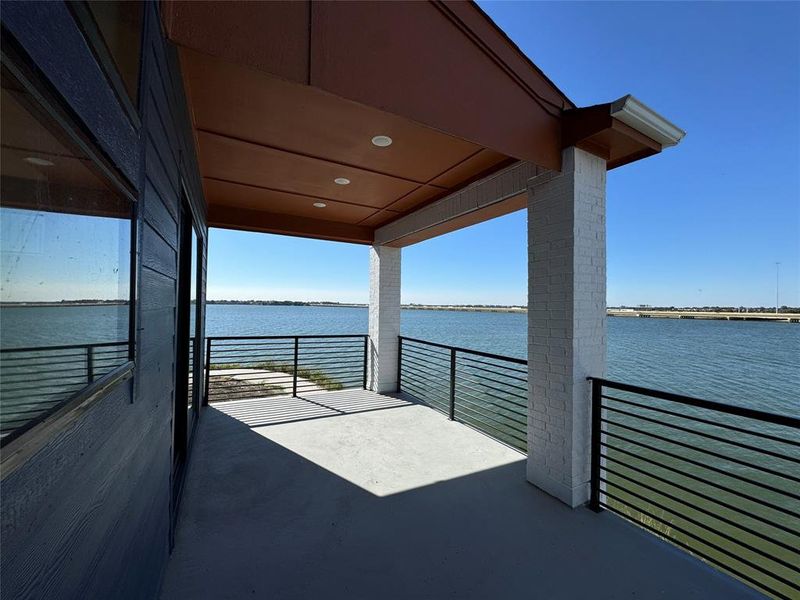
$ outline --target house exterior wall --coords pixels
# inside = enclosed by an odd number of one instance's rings
[[[99,598],[155,598],[169,551],[173,411],[179,201],[184,186],[203,237],[207,238],[205,210],[176,57],[162,36],[157,3],[144,3],[144,17],[138,115],[132,118],[122,107],[67,3],[61,2],[7,2],[2,8],[5,41],[18,45],[74,115],[77,121],[136,191],[138,244],[134,375],[95,402],[83,416],[57,434],[24,463],[2,477],[2,553],[0,567],[4,598]]]

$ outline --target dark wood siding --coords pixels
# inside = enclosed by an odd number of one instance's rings
[[[2,555],[0,561],[3,597],[19,599],[30,598],[86,599],[91,598],[140,599],[156,597],[169,551],[171,476],[172,405],[175,386],[175,332],[179,202],[184,188],[201,229],[204,252],[207,246],[206,213],[175,51],[163,39],[156,3],[146,3],[139,113],[141,126],[127,117],[66,5],[61,2],[41,3],[4,3],[2,22],[97,141],[103,151],[138,191],[138,262],[135,375],[97,402],[83,418],[64,430],[25,463],[2,478]],[[205,290],[205,255],[202,286]]]
[[[13,1],[3,3],[2,21],[28,53],[33,63],[47,75],[49,81],[93,133],[100,146],[110,157],[118,168],[134,185],[139,175],[138,133],[118,101],[101,68],[95,60],[91,50],[65,3],[61,2],[35,2]]]

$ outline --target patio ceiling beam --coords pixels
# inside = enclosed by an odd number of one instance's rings
[[[544,174],[548,170],[526,162],[520,161],[482,179],[375,230],[374,244],[395,247],[403,247],[499,216],[525,208],[527,204],[527,183],[529,179]]]
[[[238,230],[279,234],[365,244],[370,244],[372,240],[372,232],[371,228],[339,222],[323,220],[285,214],[279,214],[233,206],[213,205],[209,205],[208,222],[209,227],[217,227]]]

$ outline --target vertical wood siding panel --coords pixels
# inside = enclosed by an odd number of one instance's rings
[[[149,224],[145,223],[142,232],[141,246],[142,250],[142,266],[147,267],[174,279],[177,274],[177,255],[175,251]]]
[[[150,181],[146,180],[144,188],[143,199],[143,215],[145,222],[157,232],[167,244],[177,251],[177,244],[178,226],[176,220],[166,207],[158,193]]]

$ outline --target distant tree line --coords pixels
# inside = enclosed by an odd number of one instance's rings
[[[80,305],[124,305],[129,304],[129,300],[119,299],[87,299],[69,300],[61,299],[63,300],[43,301],[6,301],[0,302],[0,306],[56,306],[63,305],[67,306]]]
[[[311,302],[303,301],[277,300],[207,300],[206,304],[253,305],[278,306],[341,306],[345,307],[360,306],[366,306],[366,304],[336,302],[332,301],[315,301]]]

